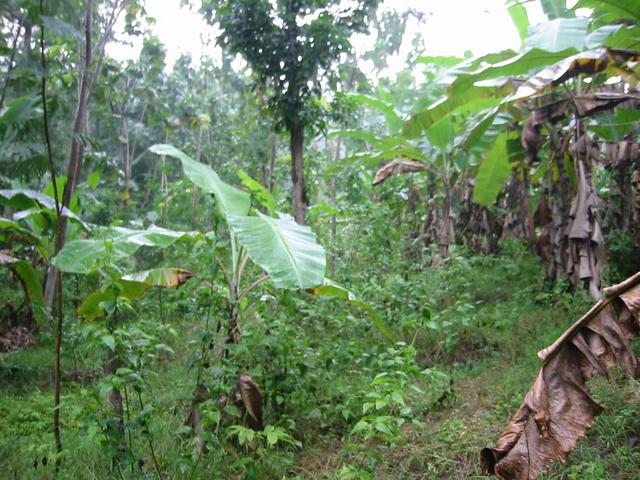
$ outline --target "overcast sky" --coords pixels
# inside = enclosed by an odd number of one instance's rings
[[[419,32],[422,36],[426,55],[451,55],[462,56],[468,49],[474,54],[483,54],[507,48],[519,49],[520,40],[506,9],[504,0],[384,0],[381,8],[403,11],[410,7],[425,13],[424,21],[419,24],[413,17],[409,20],[403,45],[399,54],[389,59],[388,76],[403,68],[406,56],[411,48],[411,41]],[[177,58],[184,52],[191,53],[196,63],[203,54],[219,59],[220,54],[215,45],[216,29],[208,25],[196,11],[180,6],[180,0],[147,0],[146,7],[148,14],[157,20],[151,31],[165,44],[167,51],[167,65],[170,70]],[[140,51],[142,40],[133,38],[133,45],[111,44],[108,49],[110,55],[120,60],[137,58]],[[537,2],[529,2],[527,6],[530,21],[533,25],[545,19]],[[371,44],[373,39],[354,35],[353,42],[357,51],[364,52]],[[365,64],[360,66],[366,72],[370,67]]]

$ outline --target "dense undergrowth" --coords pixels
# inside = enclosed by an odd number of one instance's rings
[[[98,323],[82,323],[68,315],[64,348],[62,417],[64,449],[58,478],[328,478],[351,479],[390,478],[479,479],[478,450],[492,443],[524,397],[539,366],[535,352],[550,343],[589,306],[581,295],[570,295],[561,285],[549,290],[537,260],[519,243],[502,244],[501,256],[474,256],[458,249],[441,269],[424,268],[429,256],[407,260],[384,255],[385,243],[365,238],[377,263],[352,254],[339,262],[351,270],[335,274],[374,306],[403,341],[391,346],[372,326],[362,312],[303,293],[274,293],[268,287],[250,299],[242,325],[242,344],[233,346],[225,359],[218,326],[227,306],[211,297],[202,285],[195,284],[145,301],[125,322],[126,327],[110,331]],[[0,470],[5,478],[55,478],[51,422],[53,357],[49,332],[43,328],[34,347],[0,356]],[[619,377],[613,386],[599,380],[592,382],[596,397],[606,409],[584,443],[570,456],[567,464],[556,467],[546,479],[633,479],[640,466],[638,401],[640,389],[637,383]],[[238,373],[250,374],[260,385],[264,398],[265,431],[247,429],[236,406],[218,400],[232,394]],[[112,467],[105,395],[114,384],[125,392],[127,449]],[[213,397],[202,402],[202,442],[192,438],[185,422],[198,377]],[[123,346],[126,365],[111,377],[102,372],[104,346],[112,336]],[[89,285],[79,285],[75,293],[80,297]],[[175,253],[188,261],[189,251]],[[70,312],[75,298],[69,292]]]

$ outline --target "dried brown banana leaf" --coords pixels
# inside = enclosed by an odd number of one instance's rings
[[[602,409],[589,395],[586,383],[595,373],[606,374],[609,369],[617,363],[629,377],[640,378],[640,364],[628,342],[640,335],[640,272],[620,284],[604,290],[605,298],[596,303],[584,316],[575,323],[553,344],[538,354],[544,362],[535,382],[494,448],[486,448],[481,451],[481,465],[484,473],[494,475],[504,480],[536,480],[554,462],[563,460],[575,448]]]
[[[386,164],[377,171],[372,185],[378,185],[385,181],[388,177],[401,174],[418,172],[427,170],[427,166],[425,164],[415,161],[406,159],[398,158]]]

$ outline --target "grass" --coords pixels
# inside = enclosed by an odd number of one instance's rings
[[[62,410],[64,454],[59,478],[157,478],[147,442],[150,437],[164,478],[419,479],[481,479],[478,458],[480,448],[493,445],[533,382],[539,366],[536,352],[549,344],[589,306],[584,297],[544,289],[544,278],[535,260],[516,248],[504,258],[458,256],[442,269],[426,275],[393,276],[386,283],[370,277],[356,280],[366,295],[415,349],[415,361],[407,346],[389,350],[364,318],[342,306],[284,294],[277,304],[267,302],[243,321],[244,348],[234,353],[237,364],[260,381],[265,397],[266,423],[279,426],[302,442],[302,448],[252,443],[244,445],[226,435],[224,416],[220,429],[207,430],[209,451],[198,456],[183,425],[195,385],[194,355],[199,349],[202,326],[199,310],[187,305],[188,295],[185,291],[165,302],[167,326],[155,328],[151,304],[132,343],[155,337],[175,353],[157,353],[153,344],[146,345],[142,410],[130,389],[131,421],[147,416],[150,436],[140,426],[131,425],[133,458],[123,458],[119,473],[108,460],[108,445],[101,427],[109,416],[102,393],[101,350],[90,342],[101,334],[73,331],[75,348],[65,348]],[[53,397],[51,385],[52,353],[46,336],[38,346],[0,356],[0,470],[2,478],[55,479],[51,415]],[[591,382],[594,397],[606,408],[587,437],[569,457],[567,463],[554,466],[544,480],[577,479],[635,479],[640,468],[640,384],[616,373],[613,386],[600,378]],[[367,416],[401,421],[367,435],[351,433],[354,425]],[[207,385],[220,385],[238,370],[215,363],[204,371]],[[393,379],[392,383],[375,384],[381,374]],[[363,413],[373,397],[382,403]],[[407,410],[393,400],[397,389]],[[215,416],[215,404],[204,412]],[[419,372],[441,372],[434,377]]]

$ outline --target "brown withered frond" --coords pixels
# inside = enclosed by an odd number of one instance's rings
[[[373,185],[378,185],[382,183],[391,176],[401,174],[418,172],[427,170],[427,166],[425,164],[412,160],[397,158],[380,168],[376,173],[373,183]]]
[[[586,383],[596,372],[607,376],[610,368],[617,364],[631,378],[640,378],[640,363],[632,351],[629,341],[640,335],[640,272],[620,284],[604,290],[605,297],[597,303],[580,319],[576,322],[553,344],[538,354],[544,363],[531,389],[494,448],[486,448],[481,451],[481,464],[484,473],[494,475],[504,480],[534,480],[547,470],[551,463],[562,460],[575,448],[602,409],[589,395]]]

